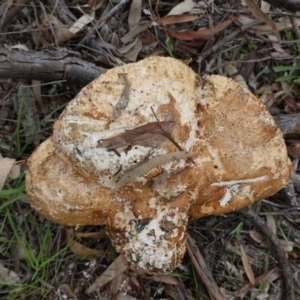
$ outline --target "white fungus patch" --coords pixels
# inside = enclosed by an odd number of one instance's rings
[[[185,251],[185,232],[188,218],[187,213],[188,207],[184,213],[177,208],[173,208],[168,205],[162,205],[153,198],[149,201],[151,208],[155,207],[156,211],[152,219],[142,219],[141,216],[135,217],[129,206],[125,205],[123,210],[118,212],[108,229],[108,233],[116,250],[122,252],[129,261],[141,269],[151,272],[167,272],[175,267],[180,261]]]

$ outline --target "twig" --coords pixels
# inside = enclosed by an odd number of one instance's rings
[[[264,221],[264,220],[259,217],[256,213],[249,209],[245,209],[240,211],[241,215],[252,223],[265,237],[268,241],[274,254],[274,255],[278,262],[279,267],[281,270],[284,284],[285,288],[285,292],[284,299],[287,300],[296,300],[294,285],[292,275],[292,271],[288,260],[286,254],[284,250],[278,241],[277,237],[274,234]]]
[[[54,39],[54,43],[57,47],[58,43],[57,37],[55,32],[51,21],[49,20],[47,12],[42,2],[40,1],[38,1],[40,5],[42,11],[45,19],[48,23],[50,29]]]
[[[295,20],[295,16],[289,16],[290,21],[293,27],[295,35],[296,35],[297,39],[300,39],[300,32],[299,27]]]
[[[76,45],[75,50],[76,51],[80,50],[81,46],[94,34],[94,32],[99,30],[112,16],[123,8],[126,4],[130,2],[130,0],[123,0],[121,1],[109,11],[109,13],[105,15],[102,19],[98,20],[97,22],[88,34]]]
[[[76,20],[76,18],[70,10],[63,0],[48,0],[48,2],[52,7],[53,5],[53,9],[51,13],[52,14],[54,14],[55,13],[60,21],[66,25],[71,26]]]
[[[82,86],[87,84],[93,80],[103,72],[103,69],[93,64],[78,58],[78,53],[63,48],[55,49],[46,49],[39,51],[8,50],[0,47],[0,78],[24,79],[33,80],[33,79],[47,81],[66,81],[69,83],[76,83],[82,85]]]
[[[211,274],[210,270],[208,269],[204,259],[201,254],[197,246],[189,234],[187,234],[187,250],[190,257],[196,270],[207,290],[209,294],[211,299],[220,300],[224,300],[223,296],[220,292],[218,287]]]
[[[8,0],[0,6],[0,29],[2,29],[9,24],[20,11],[28,4],[29,4],[30,0],[18,0],[12,5],[10,5],[11,1]]]
[[[174,139],[169,132],[166,131],[160,123],[160,122],[157,116],[154,111],[153,107],[152,106],[150,107],[153,114],[162,132],[161,133],[169,139],[178,149],[178,150],[183,151],[187,151],[181,147]],[[188,158],[188,160],[192,162],[195,166],[197,164],[192,160],[194,159]]]
[[[202,53],[198,58],[197,61],[199,64],[200,65],[202,61],[206,60],[205,59],[208,55],[212,55],[215,52],[220,48],[221,48],[227,43],[233,40],[234,37],[240,34],[246,30],[254,26],[263,23],[259,20],[255,20],[255,21],[245,25],[235,30],[229,34],[213,46],[209,48],[206,52]]]
[[[298,0],[266,0],[264,1],[276,7],[281,8],[285,8],[292,11],[300,11],[300,1]]]

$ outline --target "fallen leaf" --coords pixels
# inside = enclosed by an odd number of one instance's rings
[[[240,75],[238,71],[233,64],[229,63],[227,63],[224,67],[225,72],[232,78],[236,81],[240,83],[243,86],[248,89],[248,86],[244,78]]]
[[[286,104],[291,108],[292,108],[293,111],[298,111],[299,109],[299,107],[293,96],[289,95],[286,95],[285,99],[284,99]]]
[[[158,282],[160,282],[172,285],[179,285],[180,283],[178,279],[172,276],[168,275],[153,275],[149,278],[152,280]]]
[[[278,279],[281,275],[280,271],[276,268],[272,269],[273,270],[268,271],[262,275],[261,275],[255,279],[255,283],[254,286],[261,285],[262,285],[266,282],[272,282]],[[235,292],[235,294],[236,298],[240,298],[243,299],[247,293],[253,289],[253,285],[250,283],[248,283],[239,290]]]
[[[124,44],[126,44],[135,37],[139,34],[143,32],[148,29],[152,22],[151,21],[147,21],[147,22],[140,24],[138,24],[132,27],[129,32],[124,35],[121,39],[121,42]]]
[[[11,284],[11,285],[20,283],[21,280],[18,274],[13,271],[6,268],[1,264],[0,265],[0,281],[4,281],[7,284]]]
[[[78,242],[74,241],[74,229],[71,227],[66,229],[67,241],[69,245],[70,250],[77,255],[81,257],[96,258],[103,258],[104,254],[104,252],[100,250],[94,249],[89,248],[85,246]]]
[[[168,12],[167,16],[174,15],[180,15],[188,12],[194,8],[196,4],[193,0],[184,0],[184,1],[173,7],[169,13]]]
[[[124,256],[120,255],[119,255],[103,273],[98,277],[96,279],[92,284],[86,291],[88,294],[92,293],[97,289],[103,286],[112,280],[117,276],[127,270],[128,266],[128,263]]]
[[[18,178],[20,174],[21,166],[21,164],[19,163],[17,164],[15,164],[10,171],[8,175],[10,177],[8,178],[14,179]]]
[[[72,26],[68,29],[70,33],[74,36],[80,31],[87,25],[92,22],[95,18],[95,11],[91,11],[89,14],[85,14],[80,17]]]
[[[197,31],[179,32],[169,31],[171,30],[166,30],[167,35],[182,40],[186,40],[191,41],[197,39],[208,39],[212,38],[212,36],[220,32],[226,28],[230,25],[237,19],[238,15],[234,15],[227,20],[220,24],[214,27],[201,30]]]
[[[128,23],[130,28],[131,28],[139,23],[141,18],[142,4],[142,0],[132,0],[128,17]]]
[[[32,91],[36,100],[38,104],[40,109],[40,113],[42,114],[46,114],[47,112],[47,108],[45,104],[43,102],[42,98],[41,85],[41,81],[39,80],[32,80]]]
[[[76,238],[87,238],[98,239],[102,239],[107,237],[106,230],[104,229],[96,232],[75,232],[74,235]]]
[[[246,3],[250,11],[258,18],[262,21],[266,23],[270,27],[277,38],[279,43],[281,42],[280,34],[278,28],[277,28],[275,23],[259,8],[253,0],[245,0]]]
[[[246,253],[243,246],[241,245],[240,244],[241,257],[245,272],[251,284],[254,285],[255,283],[255,279],[253,271],[250,264]]]
[[[69,298],[77,299],[75,298],[77,298],[75,293],[72,291],[71,287],[67,284],[60,284],[58,288],[62,294],[66,295]]]
[[[0,191],[2,190],[6,180],[8,176],[14,165],[15,161],[15,159],[7,158],[3,158],[1,154],[0,155],[0,170],[1,168],[0,177]]]
[[[152,189],[156,191],[159,191],[165,189],[167,186],[168,172],[166,171],[162,172],[164,173],[159,174],[159,175],[152,178]]]
[[[167,16],[159,19],[159,23],[164,26],[169,25],[181,23],[190,22],[199,19],[199,16],[195,15],[187,14],[183,15],[175,16]]]
[[[125,52],[124,56],[129,62],[136,62],[141,49],[142,49],[142,42],[138,36],[138,39],[136,43],[133,48],[126,53]]]
[[[270,11],[271,4],[266,2],[267,1],[261,1],[261,5],[260,8],[262,11],[262,12],[266,13]]]
[[[177,152],[173,152],[157,156],[151,159],[146,160],[142,163],[126,172],[119,180],[116,185],[116,189],[117,189],[135,180],[139,177],[142,176],[147,173],[151,170],[155,168],[170,162],[174,160],[190,158],[190,157],[198,155],[198,153],[194,152],[179,151]]]
[[[40,130],[40,121],[38,111],[36,104],[36,100],[33,93],[31,88],[27,86],[20,86],[18,89],[17,104],[17,109],[22,115],[22,120],[21,120],[24,131],[25,136],[28,143],[32,142],[36,145],[40,144],[41,135],[39,134]]]
[[[241,282],[244,282],[243,274],[241,273],[243,273],[242,269],[240,270],[233,264],[228,261],[225,261],[225,265],[228,270],[231,273]]]
[[[266,218],[267,224],[268,226],[271,230],[274,235],[276,235],[277,229],[277,227],[274,219],[272,215],[268,214],[267,213]]]
[[[128,81],[127,77],[125,73],[119,73],[121,74],[117,74],[123,79],[124,83],[124,88],[121,96],[119,100],[115,106],[114,107],[114,114],[115,118],[118,118],[121,114],[123,110],[127,107],[129,101],[130,85]]]
[[[295,157],[300,157],[300,142],[294,142],[292,143],[291,144],[288,148],[287,147],[289,155],[291,155]]]
[[[259,244],[265,247],[267,247],[268,244],[267,244],[265,239],[263,235],[261,235],[258,231],[254,230],[250,230],[252,231],[249,231],[249,234],[252,239]]]
[[[294,243],[291,241],[287,241],[282,239],[278,239],[279,244],[281,245],[285,252],[289,252],[293,251],[293,249]]]
[[[106,148],[110,150],[130,145],[138,145],[146,147],[158,147],[169,138],[163,132],[170,134],[174,128],[175,124],[173,121],[162,121],[160,122],[151,122],[146,124],[124,132],[117,135],[111,138],[103,139],[98,142],[97,148]]]

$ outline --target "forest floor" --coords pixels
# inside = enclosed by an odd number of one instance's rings
[[[114,299],[122,300],[151,299],[185,300],[192,299],[300,299],[300,177],[299,173],[300,141],[300,30],[300,14],[297,7],[274,7],[263,1],[199,1],[85,0],[12,1],[6,0],[0,6],[0,298],[9,300]],[[268,199],[263,199],[246,210],[225,215],[208,217],[189,222],[188,233],[196,243],[193,254],[197,257],[202,255],[203,261],[193,260],[187,252],[182,262],[172,273],[164,275],[150,275],[132,270],[128,266],[116,268],[116,261],[121,259],[115,251],[105,233],[105,228],[98,226],[70,228],[46,220],[29,205],[25,187],[26,162],[36,147],[52,135],[53,124],[69,101],[87,84],[107,69],[138,61],[153,55],[174,57],[181,60],[201,76],[216,74],[232,78],[246,87],[264,103],[283,132],[294,173],[288,186]],[[198,271],[205,268],[210,282]]]

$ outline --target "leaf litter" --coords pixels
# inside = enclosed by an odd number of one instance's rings
[[[292,158],[295,171],[299,171],[299,147],[300,119],[298,115],[299,105],[299,53],[295,27],[300,25],[299,12],[278,9],[263,1],[252,1],[225,3],[210,1],[158,1],[154,4],[139,0],[119,2],[121,9],[111,13],[117,5],[105,0],[77,2],[76,7],[73,2],[59,0],[56,6],[43,6],[39,1],[33,6],[26,6],[1,33],[4,38],[2,45],[24,51],[53,46],[75,48],[85,36],[91,32],[98,21],[105,20],[77,55],[81,55],[84,59],[108,68],[139,60],[151,55],[171,55],[187,62],[198,74],[212,73],[226,75],[241,81],[264,102],[285,134],[289,152]],[[192,263],[187,254],[183,262],[186,272],[178,268],[173,274],[162,277],[151,277],[136,272],[127,267],[110,269],[111,274],[101,275],[115,264],[116,255],[106,239],[102,228],[86,232],[61,231],[53,225],[52,233],[55,237],[51,250],[54,254],[70,240],[70,251],[77,255],[72,259],[59,256],[55,260],[62,263],[47,270],[47,277],[40,279],[53,299],[59,299],[56,289],[69,298],[90,299],[85,292],[89,287],[94,286],[93,293],[99,293],[103,299],[108,299],[112,283],[116,285],[113,296],[117,299],[160,299],[165,297],[171,299],[201,299],[197,290],[200,280],[192,272]],[[226,299],[272,297],[274,287],[279,294],[283,290],[281,273],[276,266],[276,258],[265,236],[249,223],[244,223],[240,234],[233,233],[241,220],[236,214],[226,216],[212,217],[191,222],[189,231],[212,271],[216,282]],[[37,144],[51,134],[53,121],[57,118],[61,109],[83,87],[64,83],[50,83],[45,86],[40,80],[27,85],[25,105],[21,117],[19,140],[25,152],[19,156],[15,135],[17,124],[17,109],[22,100],[18,80],[6,81],[2,78],[0,89],[0,123],[1,127],[0,148],[3,155],[0,159],[0,181],[4,192],[21,179],[24,168],[19,161],[27,158]],[[282,191],[271,198],[258,204],[255,209],[271,228],[292,265],[292,269],[298,297],[300,292],[298,269],[300,235],[299,230],[299,204],[300,181],[295,173],[291,184],[294,191],[294,198],[289,197],[290,190]],[[37,284],[32,275],[33,269],[23,260],[17,267],[10,245],[13,232],[7,221],[7,213],[1,210],[1,220],[5,225],[0,233],[3,272],[2,278],[10,274],[16,279],[15,284],[25,279],[32,285]],[[130,132],[110,140],[103,140],[102,146],[116,148],[127,143],[121,140],[128,138],[137,143],[154,145],[153,135]],[[44,220],[35,214],[26,212],[27,220],[23,229],[26,244],[26,237],[43,234]],[[123,78],[124,89],[119,105],[114,109],[117,118],[130,97],[130,83]],[[172,134],[171,121],[159,121],[153,126],[161,140],[158,144],[167,140],[156,124],[160,123],[165,131]],[[2,207],[7,206],[14,215],[21,212],[27,204],[20,201],[16,203],[1,202]],[[65,22],[58,11],[64,11],[64,3],[74,19]],[[152,184],[158,189],[166,184],[167,173]],[[83,261],[93,262],[89,256],[98,258],[96,267],[83,267]],[[141,164],[136,168],[143,174],[150,170]],[[30,295],[26,299],[40,299],[40,295]],[[72,264],[71,275],[63,269]],[[8,10],[14,7],[13,1],[8,1]],[[93,284],[96,280],[100,281],[101,289]],[[290,70],[280,70],[279,66],[287,66]],[[186,287],[183,293],[176,286]],[[82,275],[87,269],[90,273],[86,277]],[[240,287],[235,292],[232,284]],[[207,294],[204,288],[201,292]],[[133,177],[138,175],[129,173]]]

